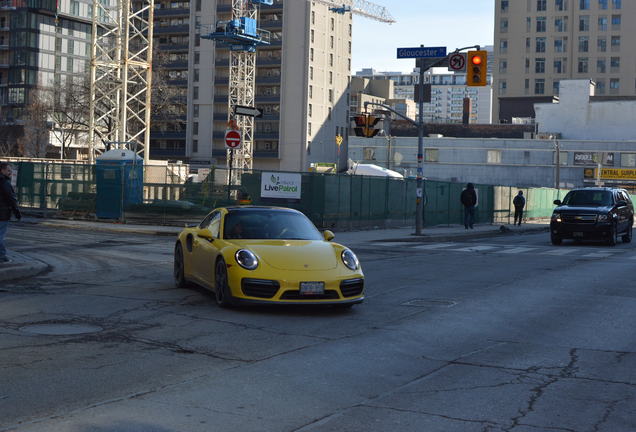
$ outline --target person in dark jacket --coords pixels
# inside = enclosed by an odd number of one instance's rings
[[[473,229],[474,222],[475,218],[475,208],[477,204],[477,195],[473,183],[468,183],[466,187],[462,192],[460,198],[461,203],[464,207],[464,221],[465,229]]]
[[[514,219],[514,224],[522,225],[521,224],[523,216],[523,212],[525,205],[526,201],[523,195],[523,191],[518,191],[518,193],[513,200],[513,204],[515,208]],[[518,224],[517,222],[518,219]]]
[[[4,240],[11,215],[12,213],[18,221],[21,219],[21,214],[19,210],[16,195],[11,183],[12,168],[8,163],[0,162],[0,263],[8,262],[9,260],[6,254],[6,249],[4,245]]]

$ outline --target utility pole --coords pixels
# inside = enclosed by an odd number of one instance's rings
[[[556,161],[555,174],[555,187],[557,190],[557,199],[558,197],[558,192],[560,188],[560,163],[561,165],[560,158],[560,145],[558,140],[555,140]]]
[[[418,142],[416,188],[416,222],[415,235],[422,235],[423,217],[423,155],[424,151],[423,147],[424,127],[424,73],[426,69],[421,64],[419,69],[418,104]]]

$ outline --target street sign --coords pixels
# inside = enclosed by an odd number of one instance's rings
[[[448,69],[449,71],[460,72],[466,72],[466,53],[454,53],[449,56]]]
[[[262,117],[262,111],[255,107],[236,105],[234,109],[234,114],[236,115],[240,115],[254,117],[258,117],[258,118]]]
[[[411,48],[397,48],[397,58],[420,58],[441,57],[445,57],[447,48],[445,47],[415,47]]]
[[[225,147],[231,149],[235,149],[240,148],[241,144],[241,135],[239,131],[235,130],[227,130],[225,134]]]

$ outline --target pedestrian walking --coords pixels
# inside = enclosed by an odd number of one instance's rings
[[[462,192],[460,198],[461,203],[464,207],[464,221],[465,229],[473,229],[474,222],[475,218],[475,208],[477,204],[477,195],[473,183],[467,183],[466,188]]]
[[[6,249],[4,245],[4,240],[7,230],[12,213],[18,221],[21,219],[21,214],[19,209],[15,192],[11,184],[11,180],[12,168],[10,164],[4,162],[0,162],[0,263],[6,262],[10,261],[6,254]]]
[[[514,224],[521,225],[523,214],[524,209],[526,201],[523,195],[523,191],[518,191],[518,193],[513,200],[513,204],[515,209],[514,218]]]

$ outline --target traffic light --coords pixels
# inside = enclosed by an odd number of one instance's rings
[[[379,121],[380,117],[370,115],[366,114],[362,114],[354,117],[356,125],[354,129],[356,136],[368,137],[369,138],[373,137],[379,133],[380,129],[373,128]]]
[[[476,51],[469,51],[467,54],[467,61],[466,82],[467,86],[483,86],[487,85],[487,51],[483,50]]]

